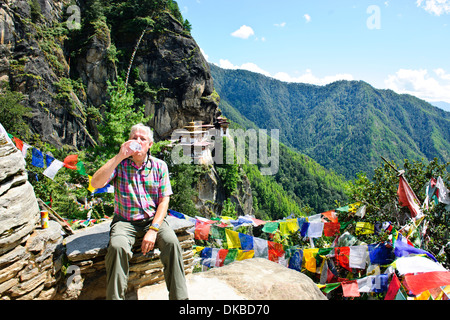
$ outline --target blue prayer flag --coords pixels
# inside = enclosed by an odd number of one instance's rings
[[[43,155],[41,151],[35,148],[33,148],[32,151],[32,162],[31,164],[37,167],[44,168],[44,164]]]

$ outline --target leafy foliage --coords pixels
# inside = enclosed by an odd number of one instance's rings
[[[368,179],[366,174],[359,174],[357,179],[349,186],[352,201],[360,201],[366,205],[366,214],[363,220],[371,223],[382,222],[391,222],[395,229],[399,230],[406,225],[409,220],[410,214],[408,208],[399,206],[397,192],[399,181],[397,174],[389,165],[385,164],[376,168],[372,181]],[[450,247],[447,245],[450,239],[450,212],[446,209],[445,204],[430,200],[430,208],[424,210],[425,220],[417,230],[411,236],[410,240],[416,245],[430,252],[448,268],[450,264],[448,257],[450,253]],[[442,163],[436,158],[427,164],[422,161],[413,161],[405,160],[403,165],[404,175],[411,187],[422,204],[426,198],[425,187],[429,180],[441,176],[446,186],[450,186],[450,172],[446,169],[450,166],[450,162]],[[366,235],[364,241],[371,243],[378,240],[380,236]],[[425,223],[429,223],[425,236],[421,234]],[[390,163],[397,168],[395,161]],[[387,239],[387,233],[383,236]]]

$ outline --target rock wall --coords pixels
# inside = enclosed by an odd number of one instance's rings
[[[0,135],[0,299],[5,300],[15,299],[20,300],[43,299],[43,300],[52,299],[56,294],[56,286],[61,276],[62,254],[62,228],[58,223],[50,221],[49,228],[45,229],[40,228],[40,210],[32,186],[28,183],[24,160],[20,151],[11,144],[7,142],[3,135]]]

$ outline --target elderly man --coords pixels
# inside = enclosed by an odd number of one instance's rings
[[[127,288],[129,267],[129,261],[132,256],[132,248],[137,238],[142,238],[141,250],[144,255],[153,249],[155,245],[160,249],[166,283],[169,294],[169,299],[178,300],[188,299],[181,248],[178,240],[174,232],[165,220],[172,191],[167,166],[165,162],[151,156],[149,150],[153,143],[153,135],[150,128],[140,123],[131,127],[129,140],[123,143],[118,154],[111,159],[93,175],[91,183],[94,188],[101,188],[111,181],[113,182],[115,193],[114,217],[110,229],[110,240],[106,257],[107,283],[107,299],[114,300],[124,299]]]

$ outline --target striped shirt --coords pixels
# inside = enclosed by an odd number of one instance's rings
[[[116,168],[110,179],[113,183],[115,192],[115,213],[128,221],[135,221],[150,217],[154,215],[162,197],[169,196],[173,193],[171,187],[167,165],[164,161],[153,157],[150,157],[147,163],[138,168],[136,164],[130,159],[123,160]]]

